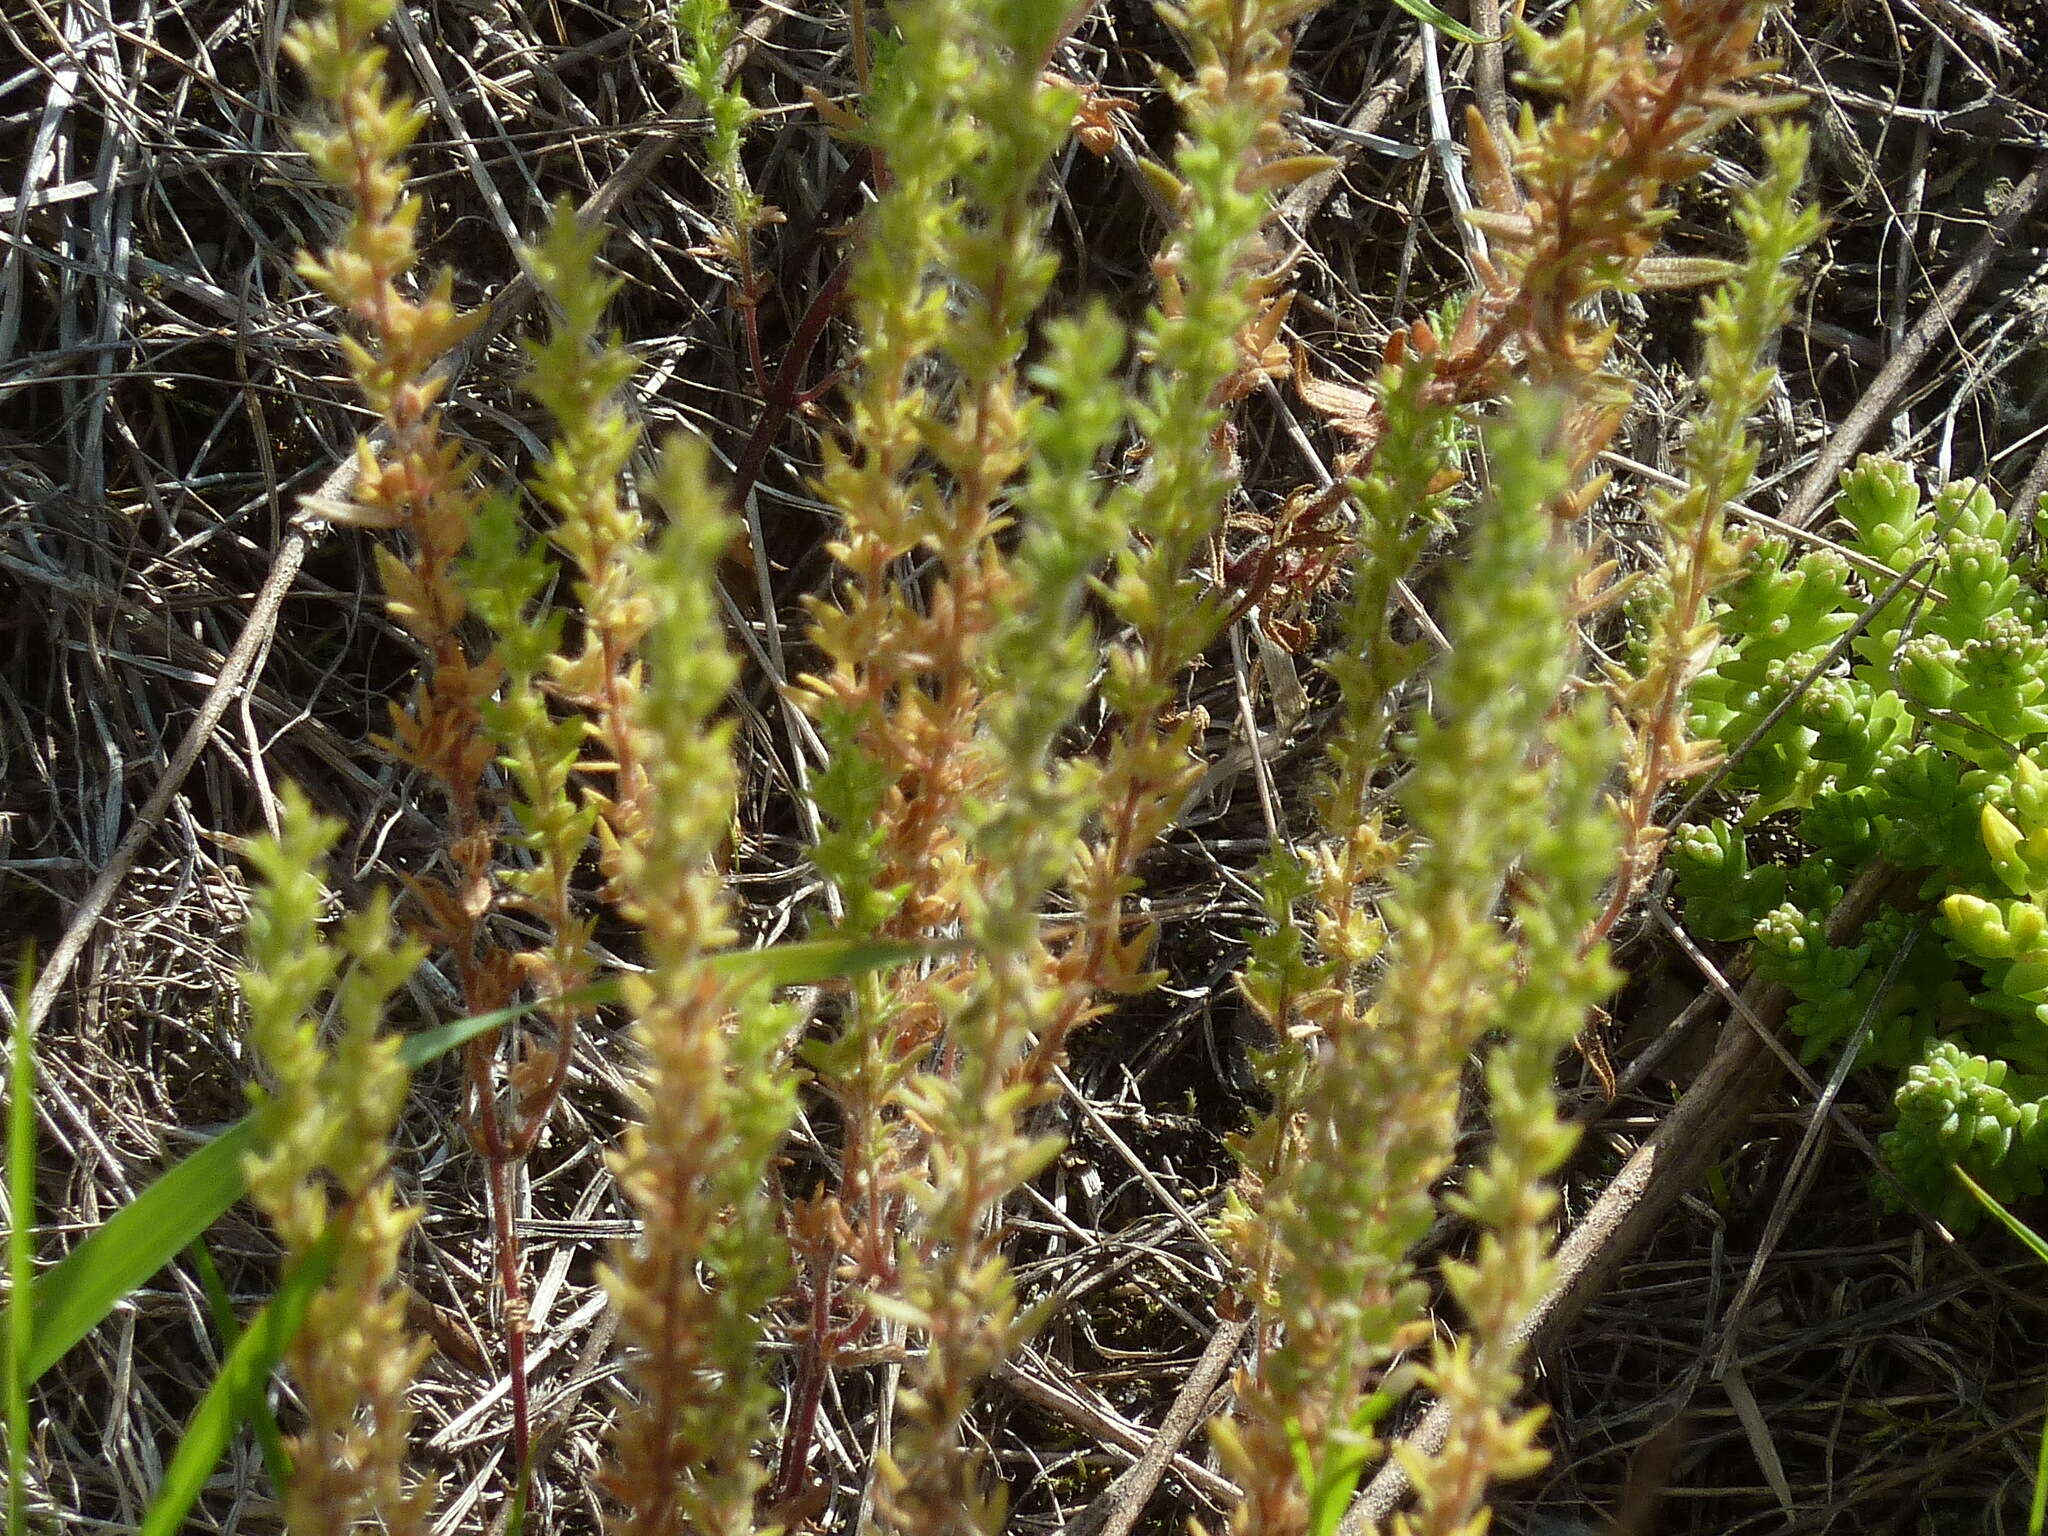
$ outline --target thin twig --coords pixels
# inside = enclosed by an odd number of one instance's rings
[[[1245,1320],[1227,1320],[1218,1327],[1143,1455],[1066,1526],[1060,1536],[1128,1536],[1169,1467],[1173,1464],[1180,1447],[1209,1410],[1210,1400],[1233,1359],[1249,1327]]]

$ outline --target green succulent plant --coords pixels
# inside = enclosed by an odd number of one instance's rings
[[[2048,1134],[2037,1129],[2047,1095],[2048,967],[2048,711],[2048,613],[2031,560],[2019,553],[2019,524],[1976,482],[1952,482],[1925,496],[1905,465],[1868,457],[1845,474],[1835,512],[1846,528],[1838,543],[1793,558],[1785,540],[1760,541],[1754,570],[1729,589],[1717,617],[1724,640],[1692,695],[1694,732],[1727,743],[1727,815],[1676,830],[1669,851],[1687,922],[1707,940],[1754,939],[1758,970],[1793,992],[1789,1023],[1812,1061],[1869,1025],[1862,1059],[1902,1073],[1884,1149],[1906,1190],[1939,1214],[1967,1226],[1979,1208],[1950,1170],[1958,1167],[2000,1199],[2039,1192]],[[1914,946],[1893,966],[1917,917],[1898,906],[1881,911],[1851,945],[1828,944],[1824,916],[1847,882],[1877,858],[1916,880],[1902,886],[1912,901],[1931,905],[1935,943]],[[1773,857],[1763,857],[1765,824],[1778,836]]]

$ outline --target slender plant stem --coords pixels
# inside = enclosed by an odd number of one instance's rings
[[[34,1029],[29,1010],[35,966],[32,944],[23,961],[17,984],[11,1054],[7,1170],[10,1224],[8,1239],[9,1292],[7,1316],[6,1399],[8,1485],[7,1536],[23,1536],[26,1531],[29,1435],[26,1361],[31,1343],[35,1200],[35,1105]]]

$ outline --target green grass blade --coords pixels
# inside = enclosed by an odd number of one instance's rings
[[[2048,1264],[2048,1242],[2010,1212],[2003,1204],[1985,1190],[1960,1167],[1952,1165],[1952,1171],[1982,1206],[2013,1234],[2044,1264]]]
[[[2000,1201],[1984,1189],[1959,1166],[1951,1165],[1951,1170],[1978,1202],[2042,1262],[2048,1265],[2048,1242],[2018,1218]],[[2044,1526],[2048,1526],[2048,1420],[2044,1420],[2037,1456],[2036,1478],[2031,1497],[2027,1530],[2029,1536],[2043,1536]]]
[[[106,1222],[34,1286],[32,1338],[26,1352],[28,1380],[38,1379],[119,1303],[204,1232],[240,1194],[250,1137],[248,1121],[243,1121],[173,1167]]]
[[[251,1319],[224,1360],[221,1371],[192,1417],[139,1529],[139,1536],[177,1536],[239,1423],[242,1405],[263,1392],[270,1376],[301,1325],[311,1299],[331,1271],[337,1247],[337,1232],[332,1228],[321,1241],[282,1281],[269,1304]]]
[[[246,1395],[234,1405],[238,1418],[252,1425],[274,1488],[282,1491],[289,1482],[291,1461],[267,1393],[260,1389]],[[188,1251],[222,1342],[223,1354],[231,1354],[244,1332],[211,1253],[203,1239],[195,1242]]]
[[[2036,1476],[2029,1512],[2028,1536],[2043,1536],[2044,1524],[2048,1524],[2048,1421],[2044,1421],[2037,1457]]]
[[[251,1140],[251,1123],[245,1118],[194,1154],[176,1164],[77,1247],[35,1287],[33,1339],[27,1351],[29,1380],[37,1379],[112,1311],[119,1301],[147,1281],[207,1230],[246,1190],[244,1167]],[[477,1035],[505,1025],[537,1005],[525,1005],[476,1017],[407,1038],[400,1053],[410,1068],[421,1066]]]
[[[398,1052],[399,1058],[409,1070],[417,1070],[472,1039],[512,1023],[544,1006],[541,1001],[533,1001],[474,1016],[405,1036]],[[605,980],[574,990],[553,1001],[554,1006],[600,1006],[617,1000],[619,989],[616,980]]]
[[[777,988],[810,985],[837,979],[849,979],[918,960],[957,952],[959,945],[876,940],[829,936],[817,939],[782,943],[759,949],[730,951],[710,958],[710,968],[735,980],[751,980]]]
[[[1398,6],[1417,20],[1440,31],[1455,41],[1471,46],[1483,46],[1503,40],[1485,37],[1469,26],[1459,21],[1428,0],[1394,0]]]
[[[6,1337],[6,1447],[8,1474],[7,1536],[25,1536],[29,1439],[27,1358],[35,1309],[33,1300],[34,1221],[35,1072],[30,1000],[33,988],[34,956],[31,948],[17,978],[10,1072],[7,1169],[11,1221],[7,1244],[9,1283]]]
[[[242,1195],[250,1132],[244,1119],[193,1155],[176,1164],[76,1248],[33,1287],[32,1338],[24,1352],[27,1363],[24,1387],[47,1371],[125,1298],[191,1244]],[[717,955],[710,963],[722,973],[779,987],[802,985],[862,974],[944,952],[945,946],[830,937]],[[475,1037],[511,1023],[543,1005],[531,1001],[405,1037],[398,1054],[409,1068],[417,1069]],[[592,1007],[617,1000],[617,980],[605,980],[570,993],[565,1001]]]

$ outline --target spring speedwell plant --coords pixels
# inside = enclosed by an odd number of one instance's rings
[[[1373,1423],[1412,1385],[1433,1393],[1455,1422],[1404,1530],[1478,1532],[1491,1483],[1540,1465],[1539,1416],[1522,1408],[1518,1326],[1549,1282],[1555,1175],[1572,1144],[1549,1085],[1555,1059],[1615,980],[1603,937],[1658,858],[1658,793],[1748,730],[1766,695],[1842,635],[1855,590],[1834,567],[1738,574],[1723,515],[1755,464],[1744,424],[1772,383],[1761,358],[1792,294],[1785,268],[1814,228],[1797,206],[1804,135],[1769,128],[1735,263],[1658,256],[1667,189],[1706,166],[1705,141],[1746,114],[1763,0],[1581,0],[1550,36],[1516,25],[1534,108],[1504,142],[1475,119],[1477,289],[1434,319],[1395,328],[1370,391],[1317,382],[1285,346],[1292,240],[1272,228],[1274,195],[1330,167],[1296,140],[1289,58],[1315,0],[1192,0],[1161,8],[1185,65],[1163,81],[1178,127],[1169,161],[1141,169],[1166,216],[1137,320],[1057,306],[1048,171],[1079,122],[1109,130],[1054,64],[1085,15],[1065,0],[916,0],[848,15],[861,99],[822,110],[857,153],[873,199],[825,295],[846,300],[840,425],[815,446],[831,575],[808,599],[807,671],[787,686],[824,756],[796,793],[833,924],[839,992],[810,1013],[777,1004],[771,964],[733,966],[742,915],[727,876],[741,773],[724,700],[738,677],[714,585],[760,459],[746,455],[735,505],[699,442],[643,443],[626,403],[634,369],[607,316],[601,235],[563,207],[522,257],[552,316],[525,381],[552,434],[522,481],[486,493],[446,418],[447,356],[469,329],[448,276],[415,273],[422,210],[403,160],[422,118],[390,90],[377,37],[392,0],[336,0],[289,41],[326,115],[301,141],[348,206],[345,232],[300,268],[342,315],[344,356],[375,419],[349,497],[308,511],[391,537],[375,554],[390,612],[420,649],[418,686],[393,708],[387,743],[447,832],[434,858],[320,944],[318,860],[331,835],[297,805],[258,859],[247,1000],[268,1087],[244,1176],[295,1263],[333,1249],[321,1316],[360,1310],[355,1348],[291,1354],[304,1414],[283,1503],[294,1529],[422,1528],[435,1488],[407,1467],[400,1209],[387,1153],[405,1074],[380,1012],[424,954],[446,965],[467,1014],[462,1121],[487,1177],[510,1428],[504,1495],[516,1517],[534,1469],[515,1191],[602,1002],[621,1004],[644,1067],[636,1118],[609,1163],[641,1226],[603,1272],[629,1358],[601,1487],[620,1531],[733,1535],[801,1527],[839,1495],[816,1464],[818,1405],[843,1375],[886,1359],[873,1453],[843,1516],[914,1536],[979,1536],[1004,1526],[1007,1490],[975,1432],[983,1390],[1046,1321],[1012,1271],[1005,1208],[1059,1150],[1048,1112],[1075,1032],[1159,978],[1144,870],[1203,775],[1207,723],[1185,680],[1240,617],[1308,643],[1269,614],[1279,562],[1235,584],[1224,548],[1244,486],[1233,409],[1285,377],[1347,442],[1339,481],[1296,494],[1349,586],[1325,661],[1338,715],[1308,834],[1273,850],[1242,994],[1273,1036],[1259,1068],[1268,1100],[1218,1232],[1252,1344],[1215,1440],[1239,1489],[1235,1530],[1325,1536],[1378,1445]],[[2011,530],[1977,496],[1949,494],[1923,520],[1896,487],[1844,499],[1878,567],[1947,554],[1864,629],[1854,661],[1736,767],[1760,814],[1802,809],[1828,850],[1823,872],[1779,879],[1746,863],[1736,830],[1681,836],[1692,899],[1732,932],[1769,896],[1771,960],[1839,1013],[1862,972],[1811,944],[1804,915],[1854,859],[1898,852],[1865,780],[1924,809],[1898,837],[1971,833],[1979,850],[1941,910],[1949,950],[2017,1020],[2048,999],[2048,781],[2015,748],[2048,730],[2018,689],[2041,644],[2007,565]],[[1640,288],[1707,285],[1708,405],[1682,490],[1652,508],[1668,570],[1637,597],[1650,639],[1636,668],[1595,672],[1578,630],[1617,595],[1581,528],[1607,483],[1589,471],[1631,403],[1598,303]],[[678,16],[684,80],[708,107],[719,264],[762,390],[760,244],[776,219],[747,174],[748,103],[723,65],[736,31],[721,0],[693,0]],[[2037,1143],[2023,1076],[1931,1054],[1919,1069],[2006,1134],[2003,1166]],[[1438,658],[1396,626],[1395,592],[1449,526],[1458,527]],[[1460,1330],[1430,1340],[1416,1247],[1445,1208],[1477,1236],[1440,1279]],[[1476,1055],[1492,1140],[1452,1185],[1464,1081]],[[800,1107],[829,1129],[816,1164],[783,1158]],[[630,936],[629,974],[600,958],[599,923]],[[1723,660],[1696,683],[1722,589]],[[1959,984],[1914,972],[1934,1004]]]

